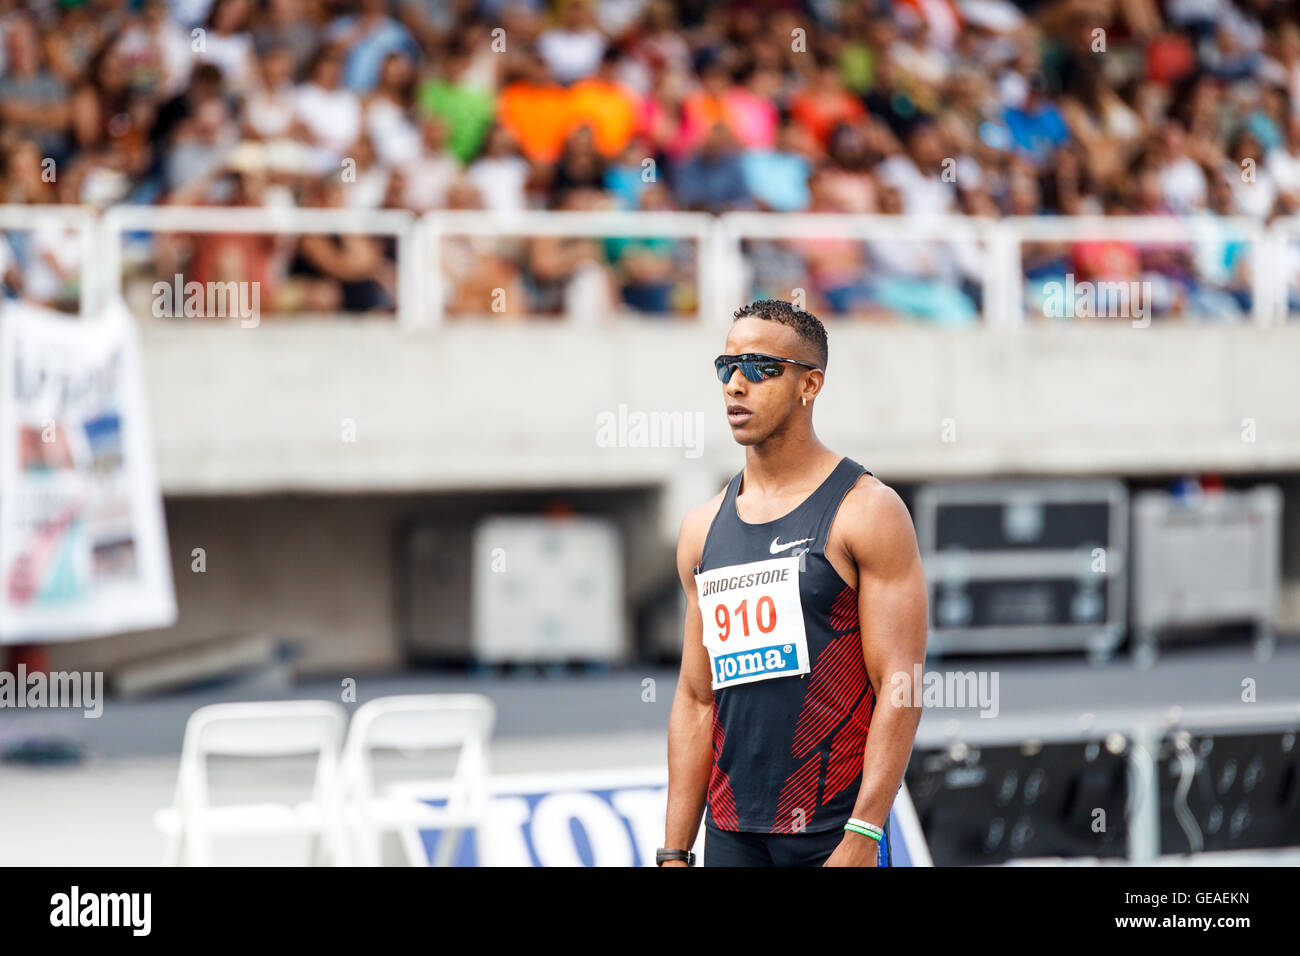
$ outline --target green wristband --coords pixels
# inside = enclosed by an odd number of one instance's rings
[[[881,836],[861,826],[851,823],[845,823],[844,830],[866,836],[880,843]]]

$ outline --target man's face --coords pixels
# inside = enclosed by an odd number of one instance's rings
[[[292,58],[288,51],[283,49],[277,49],[268,53],[263,60],[263,65],[266,85],[268,89],[275,90],[292,79]]]
[[[730,130],[722,123],[717,123],[713,127],[703,145],[703,152],[711,159],[716,159],[726,155],[729,151],[731,143]]]
[[[937,126],[927,123],[917,127],[909,138],[909,145],[914,163],[923,170],[929,171],[937,167],[942,157],[942,150]]]
[[[571,0],[564,8],[563,18],[565,26],[571,30],[580,30],[586,27],[589,19],[589,12],[584,0]]]
[[[806,394],[804,383],[811,375],[821,375],[801,366],[784,364],[781,376],[755,383],[748,380],[738,368],[723,387],[724,404],[735,441],[744,446],[760,444],[785,427],[800,406],[800,397]],[[730,355],[757,353],[793,359],[816,364],[817,358],[793,329],[776,321],[749,317],[735,321],[726,340],[723,353]]]
[[[13,66],[22,72],[35,71],[39,61],[38,53],[39,47],[35,29],[24,19],[16,21],[9,31],[7,49]]]

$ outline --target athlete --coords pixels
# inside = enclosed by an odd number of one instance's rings
[[[737,310],[723,353],[715,362],[734,439],[745,448],[745,466],[719,494],[687,515],[680,528],[676,562],[687,602],[680,677],[668,726],[669,777],[665,845],[656,855],[660,866],[688,866],[706,803],[704,861],[707,866],[874,866],[887,862],[886,820],[909,758],[920,713],[908,695],[890,695],[892,674],[910,679],[925,653],[927,610],[925,582],[911,519],[899,496],[858,464],[821,444],[813,430],[812,412],[825,382],[828,337],[819,319],[785,301],[761,300]]]

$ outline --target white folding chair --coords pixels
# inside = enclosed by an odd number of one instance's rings
[[[497,713],[494,704],[483,695],[462,694],[456,695],[414,695],[379,698],[364,704],[354,713],[344,748],[341,791],[349,831],[355,842],[356,859],[363,865],[380,865],[383,833],[397,831],[409,865],[423,865],[428,860],[419,836],[419,828],[435,828],[443,830],[434,865],[450,865],[463,829],[480,827],[485,823],[488,801],[488,744]],[[381,793],[376,783],[372,755],[374,750],[425,751],[457,749],[458,753],[451,778],[439,782],[438,795],[446,795],[446,803],[435,807],[390,785]]]
[[[155,813],[155,823],[167,837],[165,864],[211,865],[214,836],[307,835],[312,837],[312,862],[318,862],[322,845],[335,863],[347,862],[347,847],[338,805],[338,774],[340,753],[347,715],[342,705],[325,701],[288,701],[278,702],[216,704],[199,708],[191,715],[185,730],[174,806]],[[206,760],[214,756],[257,759],[311,756],[316,757],[311,798],[301,803],[268,802],[212,805]]]

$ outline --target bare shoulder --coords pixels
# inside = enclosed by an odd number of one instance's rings
[[[851,553],[860,564],[891,565],[899,561],[907,561],[917,554],[916,537],[910,513],[902,499],[895,490],[872,475],[863,474],[842,500],[836,523]]]
[[[725,496],[725,487],[710,499],[687,512],[680,526],[677,548],[677,564],[684,581],[689,577],[691,569],[700,558],[708,532]]]

